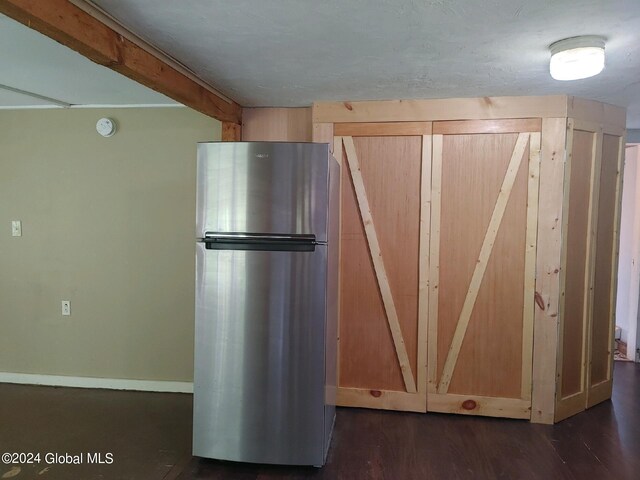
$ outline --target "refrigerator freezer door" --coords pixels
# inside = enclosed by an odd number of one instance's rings
[[[219,250],[206,249],[204,243],[197,243],[196,323],[193,454],[197,456],[247,462],[304,465],[322,465],[324,461],[324,333],[327,245],[317,245],[314,252]]]
[[[198,144],[197,215],[196,238],[203,238],[206,232],[249,232],[267,234],[315,234],[317,242],[327,241],[327,215],[329,154],[327,144],[252,142],[223,142],[219,143],[202,143]]]

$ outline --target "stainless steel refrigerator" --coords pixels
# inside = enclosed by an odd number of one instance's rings
[[[246,462],[321,466],[325,463],[335,415],[338,242],[338,191],[340,171],[326,144],[258,142],[227,142],[198,144],[197,184],[196,301],[193,454],[201,457]]]

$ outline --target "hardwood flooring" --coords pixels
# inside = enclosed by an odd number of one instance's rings
[[[53,465],[0,465],[0,479],[154,479],[173,480],[216,479],[233,480],[308,479],[381,479],[388,480],[433,479],[512,479],[573,480],[640,479],[640,365],[627,362],[616,362],[613,401],[604,403],[553,426],[534,425],[524,421],[435,414],[417,414],[354,409],[339,409],[327,464],[323,469],[237,464],[191,457],[191,395],[107,391],[0,384],[0,452],[114,453],[113,464]]]

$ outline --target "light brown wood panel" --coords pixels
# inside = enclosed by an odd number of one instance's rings
[[[417,369],[418,255],[420,215],[420,172],[423,140],[421,136],[397,137],[361,137],[353,139],[370,208],[411,368],[415,376]],[[406,391],[402,377],[369,253],[352,181],[347,168],[343,168],[341,298],[340,345],[340,387],[367,389],[378,391]]]
[[[222,122],[222,126],[221,137],[222,141],[226,141],[230,142],[241,141],[242,137],[242,129],[241,125],[228,122]]]
[[[426,399],[424,395],[420,395],[399,391],[393,391],[374,389],[361,389],[341,387],[338,391],[337,398],[337,404],[340,406],[355,406],[363,408],[372,408],[376,409],[420,412],[425,412]]]
[[[477,395],[463,395],[449,394],[445,395],[435,394],[428,394],[427,402],[430,410],[445,413],[450,413],[468,415],[478,415],[494,417],[503,417],[521,419],[529,419],[531,414],[529,401],[520,399],[506,398],[485,397]],[[474,408],[469,408],[472,404]]]
[[[339,136],[403,136],[426,135],[430,135],[432,127],[431,122],[392,122],[390,123],[381,122],[377,123],[338,123],[334,124],[334,135]]]
[[[567,117],[568,98],[565,94],[553,96],[491,97],[467,98],[369,101],[339,102],[314,102],[313,107],[313,122],[391,122],[424,121],[472,120],[524,118]]]
[[[470,134],[493,133],[509,133],[532,132],[539,132],[541,129],[541,118],[532,118],[528,119],[507,119],[485,120],[450,121],[442,122],[433,122],[433,133],[446,135],[449,134]]]
[[[311,108],[244,108],[242,112],[242,141],[275,141],[298,142],[308,142],[312,141]]]
[[[417,390],[424,400],[423,405],[424,411],[426,411],[426,399],[428,380],[428,351],[427,346],[428,330],[430,289],[429,289],[431,234],[430,226],[431,222],[431,206],[432,196],[431,192],[432,172],[432,161],[433,147],[431,135],[422,135],[421,188],[419,264],[418,320],[418,364],[417,373],[418,377]]]
[[[523,286],[526,219],[527,161],[520,164],[515,182],[478,295],[448,392],[483,396],[519,398],[521,391],[521,370]],[[443,152],[440,233],[440,272],[438,318],[438,377],[442,374],[443,361],[446,357],[487,229],[518,135],[514,134],[444,135]]]
[[[604,103],[572,96],[568,96],[568,103],[567,116],[580,119],[584,121],[591,121],[603,126],[605,130],[614,126],[620,127],[624,130],[626,126],[626,118],[627,114],[625,108]]]
[[[568,210],[565,214],[567,223],[566,230],[564,297],[562,309],[562,345],[560,399],[583,392],[584,388],[583,382],[587,328],[586,319],[587,286],[589,277],[588,262],[589,208],[591,193],[591,182],[594,159],[594,151],[595,133],[575,130],[573,136],[568,198]]]
[[[560,277],[563,213],[563,194],[564,190],[567,118],[547,118],[542,121],[542,142],[538,217],[536,294],[538,301],[535,308],[533,366],[533,382],[531,421],[536,423],[553,424],[556,396],[556,361],[558,353],[558,320],[560,289]]]
[[[329,143],[331,152],[334,153],[334,151],[339,153],[334,154],[334,157],[338,157],[340,153],[340,148],[335,149],[334,132],[333,133],[334,127],[332,123],[314,123],[312,129],[312,141],[316,143]],[[340,140],[341,145],[342,140]]]
[[[339,387],[372,388],[383,390],[403,390],[404,387],[390,332],[387,326],[383,304],[377,285],[374,269],[368,250],[364,229],[359,213],[353,185],[348,168],[342,167],[342,207],[340,288],[339,363]]]
[[[598,204],[598,218],[596,240],[596,249],[594,266],[595,270],[591,331],[590,362],[590,385],[594,386],[610,379],[610,364],[612,360],[613,350],[612,326],[614,301],[613,293],[614,245],[614,239],[618,176],[618,160],[620,153],[620,137],[605,134],[603,138],[601,167]]]
[[[355,192],[360,215],[364,228],[369,252],[373,265],[379,292],[384,306],[387,323],[392,336],[399,365],[401,370],[406,391],[410,393],[416,393],[416,381],[411,368],[394,298],[383,256],[370,203],[362,174],[361,165],[352,136],[342,137],[348,166]]]

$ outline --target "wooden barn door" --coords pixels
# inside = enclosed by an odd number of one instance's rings
[[[602,133],[602,146],[597,187],[597,217],[594,249],[592,295],[589,344],[589,360],[587,372],[587,408],[610,398],[612,393],[613,363],[615,320],[616,284],[617,278],[619,226],[620,216],[621,175],[624,150],[623,136]]]
[[[431,206],[431,242],[430,249],[428,351],[428,411],[520,418],[530,418],[536,240],[541,120],[537,119],[514,120],[434,122]]]
[[[622,134],[612,135],[604,133],[599,125],[568,119],[567,150],[565,196],[561,277],[560,333],[555,421],[559,421],[611,397],[612,383],[615,298],[615,281],[617,274],[617,259],[621,164],[623,155]]]
[[[563,241],[561,265],[561,291],[558,366],[558,381],[556,393],[555,422],[585,409],[586,401],[586,373],[588,360],[589,290],[591,282],[591,259],[592,240],[589,232],[593,230],[593,208],[594,201],[592,187],[599,162],[600,138],[595,132],[585,130],[575,129],[573,120],[569,118],[567,133],[567,155],[565,169],[565,176]]]
[[[429,206],[423,202],[428,199],[431,145],[431,122],[404,122],[402,123],[334,124],[334,154],[342,163],[340,313],[339,334],[338,405],[422,412],[426,412],[426,309],[427,289],[424,279],[427,273]],[[420,196],[424,184],[427,197]]]

